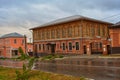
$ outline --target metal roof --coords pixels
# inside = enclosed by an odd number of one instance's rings
[[[108,27],[111,28],[120,28],[120,21],[115,24],[111,26]]]
[[[120,21],[115,24],[112,26],[120,26]]]
[[[38,28],[50,26],[59,24],[64,23],[65,23],[78,20],[88,20],[98,22],[110,24],[113,24],[108,22],[107,22],[99,20],[98,20],[91,18],[86,17],[79,15],[76,15],[68,17],[55,20],[47,23],[39,26],[37,27],[32,28],[29,30],[37,29]]]
[[[6,34],[0,37],[1,38],[5,38],[18,37],[24,37],[24,36],[18,33],[15,32],[13,33]]]

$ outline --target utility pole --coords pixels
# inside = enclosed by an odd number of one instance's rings
[[[25,43],[24,41],[25,45],[25,55],[27,52],[27,46],[26,35],[24,35],[24,39]]]

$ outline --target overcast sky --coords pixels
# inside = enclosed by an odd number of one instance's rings
[[[16,32],[27,35],[29,39],[31,37],[31,33],[29,30],[30,28],[38,26],[42,24],[59,18],[75,15],[80,15],[97,19],[111,22],[115,23],[119,21],[120,21],[120,0],[0,0],[0,35],[6,34],[7,33]]]

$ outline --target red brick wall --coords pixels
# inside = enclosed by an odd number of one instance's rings
[[[120,47],[120,28],[111,28],[110,31],[110,38],[113,40],[111,41],[112,47]]]
[[[11,49],[16,48],[17,50],[20,46],[22,48],[25,53],[25,38],[6,38],[2,38],[4,39],[0,39],[1,43],[0,44],[0,49],[2,56],[10,58],[12,57],[11,54]],[[14,41],[16,39],[16,43],[15,45]],[[24,40],[24,43],[22,43],[22,40]],[[19,53],[18,55],[20,55]]]

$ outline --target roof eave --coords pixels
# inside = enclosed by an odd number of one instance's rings
[[[113,25],[113,23],[108,22],[99,20],[93,19],[91,18],[82,17],[75,19],[66,21],[53,24],[44,25],[42,26],[43,25],[29,29],[30,30],[34,30],[40,28],[51,26],[56,25],[63,23],[72,22],[72,21],[83,20],[87,20],[97,22],[108,24]]]

